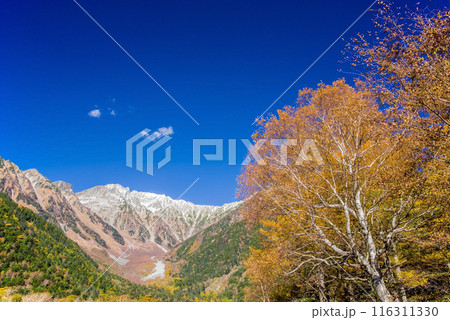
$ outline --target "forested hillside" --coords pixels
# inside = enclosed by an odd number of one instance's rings
[[[200,233],[190,238],[176,248],[171,260],[180,263],[180,269],[174,272],[175,284],[179,289],[179,294],[189,298],[205,296],[208,291],[218,293],[217,299],[227,299],[237,301],[244,301],[244,288],[248,286],[248,280],[245,274],[245,268],[242,263],[248,256],[250,250],[249,246],[257,246],[258,233],[257,229],[247,224],[245,220],[239,220],[238,213],[233,213]]]
[[[249,224],[235,211],[216,223],[190,238],[175,248],[169,255],[166,262],[169,266],[169,271],[166,278],[160,285],[150,285],[151,295],[155,301],[244,301],[245,291],[250,285],[244,262],[250,252],[250,246],[258,246],[259,231],[256,225]]]
[[[0,194],[0,288],[11,288],[13,293],[23,296],[33,293],[48,292],[54,300],[69,296],[72,300],[82,294],[91,284],[95,283],[91,289],[83,295],[82,299],[109,299],[113,296],[127,295],[132,299],[147,294],[147,289],[143,286],[134,284],[115,275],[107,273],[96,282],[99,277],[103,273],[97,264],[80,249],[78,245],[66,237],[64,233],[56,226],[29,210],[13,202],[4,194]]]

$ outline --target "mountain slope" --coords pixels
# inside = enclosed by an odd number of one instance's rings
[[[61,228],[68,237],[74,241],[97,262],[110,265],[114,263],[111,270],[132,281],[140,283],[146,271],[156,262],[152,259],[158,259],[164,255],[166,250],[153,242],[136,241],[129,233],[122,233],[91,210],[83,205],[73,191],[70,184],[60,181],[53,183],[34,169],[22,171],[14,163],[0,159],[0,192],[4,192],[14,201],[30,209]]]
[[[174,299],[179,301],[186,300],[222,300],[243,301],[244,295],[244,290],[249,284],[245,274],[245,267],[243,263],[250,251],[250,246],[256,247],[258,243],[258,226],[249,225],[239,214],[237,209],[214,224],[178,245],[167,258],[171,270],[171,276],[174,280],[174,285],[177,289],[174,294]]]
[[[14,201],[34,211],[60,227],[68,236],[82,246],[85,250],[90,251],[93,249],[101,250],[108,249],[119,251],[125,243],[123,237],[112,227],[106,223],[98,216],[80,204],[76,197],[72,197],[73,193],[70,184],[59,182],[54,184],[34,169],[21,171],[14,163],[0,159],[0,192],[4,192]],[[62,187],[61,191],[58,186]]]
[[[71,295],[79,296],[93,283],[93,287],[85,294],[83,298],[96,299],[102,292],[111,295],[120,295],[127,294],[134,298],[147,294],[148,290],[144,287],[132,283],[117,276],[106,272],[101,278],[102,272],[97,264],[88,256],[56,226],[26,208],[11,201],[6,194],[0,193],[0,288],[11,287],[20,294],[25,295],[31,292],[49,292],[53,298],[59,298]]]

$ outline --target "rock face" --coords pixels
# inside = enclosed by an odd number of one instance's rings
[[[0,191],[5,193],[14,201],[22,205],[29,207],[34,211],[41,210],[38,200],[37,196],[30,181],[26,177],[24,173],[13,163],[9,161],[5,161],[0,157]]]
[[[170,248],[195,234],[223,217],[239,204],[233,203],[218,206],[197,205],[183,200],[175,200],[164,195],[142,192],[132,191],[117,184],[112,184],[104,186],[98,186],[76,194],[80,202],[117,229],[126,233],[131,237],[141,242],[154,242],[166,248]]]
[[[63,181],[52,182],[34,169],[22,171],[15,164],[0,157],[0,192],[4,192],[14,201],[29,208],[57,225],[89,255],[102,264],[110,264],[116,261],[112,270],[135,282],[141,281],[143,274],[147,271],[174,246],[221,219],[232,212],[240,204],[234,203],[218,206],[197,205],[181,200],[175,200],[163,195],[133,191],[116,184],[96,187],[75,194],[72,189],[72,185]]]
[[[21,171],[16,165],[9,161],[5,161],[0,158],[0,192],[4,192],[14,201],[29,208],[35,212],[43,216],[51,222],[59,226],[66,234],[70,238],[76,242],[89,254],[93,255],[97,254],[97,261],[102,255],[108,256],[107,252],[111,251],[117,253],[124,249],[125,243],[125,239],[115,228],[108,224],[96,214],[81,204],[73,192],[70,184],[63,182],[52,183],[35,169]]]

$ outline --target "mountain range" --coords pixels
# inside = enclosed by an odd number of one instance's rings
[[[172,250],[203,231],[230,216],[238,217],[239,202],[231,203],[220,206],[197,205],[183,200],[175,200],[167,196],[144,192],[133,191],[118,184],[112,184],[94,187],[77,193],[73,191],[71,184],[63,181],[52,182],[35,169],[23,170],[9,160],[3,160],[0,156],[0,193],[5,193],[12,201],[31,210],[57,226],[86,253],[99,264],[107,267],[112,264],[111,270],[121,276],[135,283],[144,283],[152,279],[165,276],[165,259],[172,254]],[[232,218],[233,222],[240,218]]]

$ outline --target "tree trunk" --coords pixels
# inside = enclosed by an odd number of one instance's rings
[[[401,276],[401,272],[398,255],[395,245],[394,247],[394,261],[396,265],[396,275],[400,282],[400,289],[403,303],[404,302],[408,302],[405,288],[403,284],[403,280]]]
[[[324,280],[324,275],[323,270],[320,266],[318,277],[318,283],[319,297],[319,301],[322,302],[327,302],[328,300],[326,293],[326,288]]]
[[[355,201],[356,207],[358,214],[358,218],[362,229],[362,233],[367,246],[367,258],[362,259],[363,264],[366,266],[367,270],[371,276],[372,280],[372,284],[375,291],[379,299],[384,302],[394,301],[390,293],[385,284],[381,270],[379,264],[376,244],[369,229],[366,212],[364,212],[363,207],[361,203],[361,193],[359,189],[355,194]]]
[[[372,282],[373,286],[378,298],[383,302],[389,302],[393,301],[393,299],[389,291],[386,286],[384,281],[379,271],[377,271],[375,275],[372,275]]]

